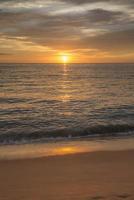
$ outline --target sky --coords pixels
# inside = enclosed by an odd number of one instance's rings
[[[0,0],[0,62],[35,63],[52,63],[61,62],[61,55],[68,55],[70,62],[77,63],[82,63],[125,62],[134,62],[134,0]]]

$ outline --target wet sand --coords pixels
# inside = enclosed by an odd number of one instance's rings
[[[116,151],[94,152],[77,154],[60,156],[52,156],[43,158],[31,159],[16,160],[4,161],[0,160],[0,200],[99,200],[103,199],[112,200],[124,200],[122,199],[134,200],[134,150],[130,150],[128,151]]]

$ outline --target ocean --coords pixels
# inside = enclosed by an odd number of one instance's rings
[[[11,144],[17,144],[43,142],[47,142],[55,140],[62,140],[67,139],[71,140],[77,138],[97,138],[115,136],[134,135],[134,64],[51,64],[0,64],[0,145]]]

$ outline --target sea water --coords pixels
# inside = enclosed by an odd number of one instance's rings
[[[128,135],[133,137],[134,133],[134,64],[50,64],[0,64],[0,145],[22,144],[47,143],[59,140],[63,141],[67,140],[71,141],[77,139],[81,139],[90,140],[90,138],[100,139],[105,137],[109,139],[112,137],[123,137]]]

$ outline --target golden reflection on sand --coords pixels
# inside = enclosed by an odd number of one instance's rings
[[[69,146],[71,147],[68,146],[66,147],[58,147],[55,149],[54,149],[53,153],[57,155],[61,155],[70,154],[77,153],[78,152],[78,148],[74,147]]]
[[[102,140],[90,140],[82,140],[61,142],[61,141],[54,143],[53,142],[32,144],[12,145],[4,145],[0,146],[0,160],[5,159],[3,160],[30,158],[34,158],[50,156],[73,154],[81,153],[86,152],[105,151],[114,151],[129,150],[134,149],[134,138],[126,138],[122,139]]]

